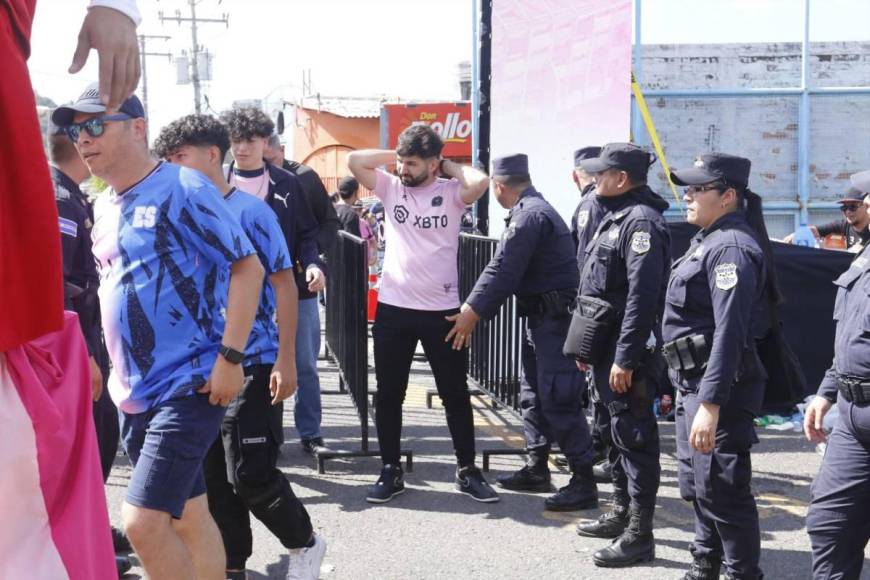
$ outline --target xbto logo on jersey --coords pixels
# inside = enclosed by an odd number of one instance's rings
[[[440,216],[423,216],[415,215],[413,226],[422,229],[430,229],[447,228],[449,221],[448,216],[444,215]]]
[[[401,224],[405,223],[405,222],[409,216],[409,212],[405,206],[401,205],[397,205],[394,209],[394,216],[397,222]]]

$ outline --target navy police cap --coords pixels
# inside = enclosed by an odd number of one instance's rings
[[[742,157],[721,153],[709,153],[696,157],[693,167],[671,171],[670,178],[673,183],[680,186],[695,185],[701,185],[718,181],[722,181],[727,185],[736,185],[747,188],[751,165],[751,160]]]
[[[656,162],[656,157],[644,148],[631,143],[607,143],[601,150],[599,156],[580,161],[580,167],[590,173],[600,173],[610,169],[623,170],[645,175],[652,164]]]
[[[588,146],[576,150],[573,155],[575,168],[580,167],[580,162],[587,159],[597,158],[601,152],[601,147],[597,146]]]
[[[492,176],[498,176],[525,175],[529,174],[528,161],[528,157],[526,154],[519,153],[496,158],[492,162]]]

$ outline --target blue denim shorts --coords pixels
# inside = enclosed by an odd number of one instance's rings
[[[180,520],[186,501],[206,493],[202,464],[206,452],[218,436],[226,409],[219,405],[210,405],[207,394],[198,393],[166,401],[143,413],[135,414],[120,413],[122,443],[134,467],[126,495],[127,504],[165,512]]]

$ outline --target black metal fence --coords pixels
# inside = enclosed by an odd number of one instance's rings
[[[469,363],[468,378],[473,385],[517,416],[521,416],[520,401],[521,349],[522,336],[526,331],[525,318],[519,318],[516,314],[516,299],[512,295],[499,310],[495,317],[488,321],[481,321],[472,336],[469,352]],[[459,261],[460,295],[463,299],[469,295],[476,281],[494,254],[498,240],[476,235],[462,234],[460,240]],[[490,455],[519,454],[525,453],[525,449],[483,449],[482,454],[483,469],[488,471]]]
[[[367,304],[368,284],[367,245],[365,241],[344,231],[340,231],[333,252],[330,257],[330,268],[327,278],[325,335],[328,355],[338,367],[339,381],[339,391],[348,393],[353,401],[360,423],[360,449],[356,451],[335,450],[316,454],[319,473],[325,473],[325,461],[337,458],[378,456],[379,452],[369,450],[369,429],[368,342]],[[404,452],[408,472],[413,468],[411,452]]]

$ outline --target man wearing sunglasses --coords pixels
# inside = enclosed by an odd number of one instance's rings
[[[846,247],[849,251],[856,252],[865,246],[870,239],[870,215],[864,202],[866,193],[851,186],[843,199],[837,200],[845,219],[830,222],[819,226],[809,225],[810,229],[816,238],[823,238],[832,234],[838,234],[846,238]],[[793,243],[795,234],[791,233],[782,240],[787,243]]]
[[[258,305],[264,271],[246,234],[209,180],[197,171],[154,161],[148,150],[143,106],[135,95],[126,99],[115,113],[107,114],[97,85],[90,85],[73,105],[60,107],[52,113],[52,122],[65,129],[91,173],[105,180],[112,188],[96,202],[92,249],[100,272],[99,296],[104,333],[113,368],[108,387],[121,412],[122,441],[134,467],[122,511],[125,529],[149,578],[222,578],[226,568],[220,532],[209,514],[201,462],[220,427],[226,407],[242,388],[244,351]],[[220,272],[231,270],[225,315],[216,300]]]

